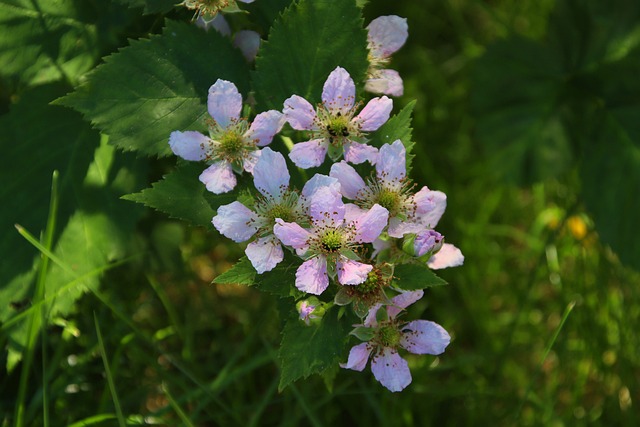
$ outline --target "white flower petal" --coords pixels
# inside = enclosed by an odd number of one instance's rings
[[[256,270],[258,274],[270,271],[280,262],[284,259],[284,253],[281,244],[272,236],[268,236],[266,237],[260,238],[249,244],[245,250],[247,256]]]
[[[211,139],[199,132],[191,131],[187,131],[183,132],[179,131],[175,131],[170,134],[169,144],[174,154],[186,160],[195,161],[204,160],[207,156],[210,150]]]
[[[249,129],[244,136],[249,140],[254,140],[257,146],[262,147],[271,143],[274,136],[276,134],[281,130],[284,123],[284,118],[283,114],[275,110],[271,110],[261,113],[256,116]]]
[[[208,105],[208,111],[211,116],[222,128],[226,128],[232,120],[237,120],[240,116],[242,108],[242,96],[238,91],[234,83],[220,79],[219,78],[209,89],[207,107]]]
[[[386,183],[393,188],[400,188],[402,184],[401,182],[406,176],[406,149],[400,140],[396,140],[391,144],[384,144],[380,149],[376,164],[376,173],[379,180]]]
[[[322,95],[322,100],[325,107],[331,111],[336,112],[340,111],[342,114],[346,114],[353,106],[355,102],[355,85],[353,80],[344,68],[338,67],[330,73],[324,85]]]
[[[256,214],[237,200],[229,204],[218,207],[216,216],[213,217],[212,222],[214,226],[221,234],[235,242],[244,242],[253,236],[258,228],[255,226]]]
[[[423,290],[412,291],[404,292],[392,298],[391,304],[387,306],[387,312],[390,318],[395,318],[401,311],[422,298],[424,294]]]
[[[364,181],[352,166],[348,165],[345,161],[341,161],[341,162],[333,164],[330,171],[330,176],[337,179],[340,184],[340,190],[343,195],[349,199],[354,200],[356,199],[358,194],[366,185]]]
[[[217,194],[225,193],[232,190],[236,185],[237,181],[230,164],[225,161],[220,161],[213,164],[203,171],[199,178],[200,181],[206,185],[207,190]]]
[[[329,282],[327,274],[327,268],[326,259],[321,256],[317,256],[306,261],[297,269],[295,286],[301,291],[316,295],[320,295],[328,286]]]
[[[325,187],[329,187],[336,192],[340,192],[340,185],[339,181],[335,178],[326,175],[320,174],[315,174],[310,180],[306,182],[301,192],[302,196],[306,198],[311,198],[314,193],[320,188]]]
[[[372,93],[399,97],[403,95],[403,80],[397,71],[390,69],[383,69],[371,72],[371,77],[366,80],[365,85],[365,90]]]
[[[343,368],[350,369],[358,371],[362,371],[366,366],[369,356],[371,352],[372,348],[366,341],[351,348],[348,358],[347,364],[339,364]]]
[[[362,131],[374,131],[381,127],[389,118],[393,107],[393,101],[385,95],[381,97],[373,98],[367,104],[353,120],[358,122]]]
[[[355,164],[360,164],[366,161],[370,162],[371,164],[375,164],[378,156],[378,150],[376,147],[366,144],[359,143],[354,141],[351,141],[344,144],[344,157],[345,161]]]
[[[393,15],[388,16],[381,16],[373,20],[367,27],[369,44],[372,55],[383,58],[387,57],[398,50],[406,41],[408,37],[408,26],[405,18]]]
[[[397,392],[401,391],[409,385],[412,380],[408,365],[406,361],[400,357],[396,350],[388,348],[383,348],[379,353],[373,356],[372,360],[371,369],[374,376],[383,386],[393,392]]]
[[[357,285],[366,281],[369,272],[373,269],[372,265],[362,263],[342,257],[338,259],[336,267],[337,267],[338,282],[344,285]]]
[[[414,354],[425,354],[438,355],[443,353],[449,344],[451,339],[446,330],[436,323],[424,320],[415,320],[408,323],[402,328],[403,332],[400,343],[402,347]]]
[[[281,153],[273,151],[268,147],[261,150],[262,153],[253,169],[254,183],[255,187],[265,196],[278,196],[284,192],[288,187],[290,178],[285,159]]]
[[[462,265],[464,261],[464,256],[458,248],[451,244],[445,243],[439,251],[431,257],[427,264],[431,269],[441,269],[450,267],[454,267]]]
[[[360,216],[354,221],[355,229],[355,235],[354,239],[356,242],[371,243],[379,237],[388,222],[388,217],[389,213],[387,209],[375,203],[366,213]]]
[[[274,227],[274,235],[285,245],[290,246],[297,250],[304,250],[308,247],[307,243],[311,235],[311,233],[296,223],[289,223],[277,218]]]
[[[236,33],[233,39],[233,45],[241,50],[245,58],[249,62],[253,62],[255,59],[261,43],[261,39],[259,34],[257,32],[249,30],[241,30]]]
[[[313,130],[316,128],[314,121],[316,117],[316,113],[314,107],[305,99],[297,95],[293,95],[284,102],[284,107],[283,112],[285,119],[293,129],[300,130]]]
[[[324,160],[328,149],[326,141],[322,139],[317,139],[295,144],[289,154],[290,159],[299,167],[303,169],[320,166]]]

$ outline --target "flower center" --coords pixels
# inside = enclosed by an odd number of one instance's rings
[[[293,209],[289,206],[281,204],[277,204],[272,207],[266,214],[270,224],[273,224],[277,218],[279,218],[286,222],[296,222],[297,216],[293,211]]]
[[[328,230],[322,237],[320,243],[322,248],[325,252],[332,253],[336,253],[342,248],[343,244],[343,237],[341,233],[337,230]]]
[[[244,147],[244,140],[243,136],[234,130],[230,130],[225,132],[220,139],[220,150],[230,157],[238,156]]]
[[[401,338],[401,333],[395,325],[386,325],[379,328],[377,332],[377,338],[380,343],[383,347],[389,347],[394,348],[398,346],[400,342]]]
[[[330,137],[329,137],[331,144],[341,145],[344,138],[349,137],[350,133],[350,121],[345,115],[344,117],[339,111],[336,116],[331,117],[326,125],[326,130]]]
[[[399,212],[401,203],[398,193],[391,190],[385,189],[381,189],[374,201],[381,206],[385,208],[389,211],[389,216],[392,217],[396,216]]]
[[[218,11],[230,5],[230,0],[184,0],[182,4],[189,9],[195,10],[200,14],[206,19],[212,18]]]

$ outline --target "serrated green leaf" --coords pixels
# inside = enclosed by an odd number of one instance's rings
[[[478,62],[474,70],[474,84],[475,90],[472,94],[472,107],[477,118],[477,137],[490,154],[491,168],[506,179],[524,185],[560,175],[572,164],[573,155],[560,114],[558,105],[565,79],[559,59],[544,46],[536,42],[516,37],[491,45],[485,54]]]
[[[16,77],[26,84],[40,84],[66,78],[75,83],[78,77],[93,67],[105,46],[109,46],[116,41],[115,32],[127,23],[128,19],[120,8],[108,2],[97,0],[87,0],[80,2],[69,0],[0,0],[0,77]],[[108,28],[101,27],[104,22],[110,23]]]
[[[220,284],[238,284],[250,286],[254,284],[257,273],[250,261],[247,257],[243,257],[227,271],[214,278],[213,283]]]
[[[174,0],[116,0],[124,4],[128,4],[130,8],[131,7],[144,7],[144,14],[161,13],[165,13],[169,11],[175,7],[180,1]]]
[[[173,130],[199,130],[203,128],[202,120],[207,116],[206,100],[209,87],[219,78],[234,82],[240,91],[246,94],[248,90],[248,67],[240,51],[232,47],[230,41],[214,31],[205,32],[194,25],[168,21],[162,35],[152,36],[150,40],[132,41],[130,46],[106,58],[104,63],[87,77],[87,81],[70,94],[56,102],[77,109],[99,129],[110,136],[110,142],[126,151],[134,150],[149,156],[166,156],[172,154],[167,142],[170,134]]]
[[[393,116],[374,133],[371,137],[369,144],[379,148],[386,144],[390,144],[397,140],[401,140],[407,152],[407,173],[409,173],[414,155],[411,154],[414,144],[412,137],[412,113],[417,101],[413,100],[406,105],[400,112]]]
[[[312,374],[323,372],[338,362],[343,352],[350,327],[349,322],[341,321],[337,318],[338,308],[327,311],[319,325],[306,326],[296,314],[288,319],[283,332],[283,336],[278,356],[281,363],[281,374],[279,386],[280,391],[293,382],[301,378],[306,378]]]
[[[583,159],[580,169],[583,184],[582,190],[586,206],[593,216],[596,227],[602,241],[610,245],[624,263],[640,270],[640,240],[637,236],[638,217],[640,219],[640,187],[640,145],[632,143],[629,133],[613,116],[608,116],[604,121],[595,138],[583,146]],[[640,115],[640,106],[636,110]]]
[[[172,172],[168,174],[161,180],[153,184],[151,188],[145,189],[138,193],[126,195],[123,199],[141,203],[147,206],[165,213],[174,218],[185,220],[193,224],[210,228],[215,211],[219,206],[233,202],[236,198],[233,192],[217,195],[210,193],[198,179],[199,176],[206,167],[205,163],[189,162],[183,162]]]
[[[430,287],[446,285],[448,283],[439,277],[425,265],[419,264],[401,264],[395,266],[394,273],[393,285],[405,291],[410,291],[428,288]]]
[[[256,70],[253,75],[253,85],[259,106],[264,109],[282,109],[283,101],[294,94],[300,95],[313,104],[321,101],[322,88],[327,77],[337,66],[343,67],[350,73],[358,88],[362,87],[368,65],[367,54],[367,35],[363,27],[363,21],[360,10],[352,0],[335,1],[331,0],[302,0],[289,7],[273,25],[268,40],[261,49],[256,60]]]

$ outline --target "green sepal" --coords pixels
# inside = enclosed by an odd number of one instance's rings
[[[370,327],[361,326],[354,328],[350,333],[350,335],[352,335],[356,337],[362,341],[370,341],[375,335],[375,329]]]

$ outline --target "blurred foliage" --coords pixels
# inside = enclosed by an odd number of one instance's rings
[[[46,228],[52,169],[60,170],[60,205],[52,250],[62,239],[73,213],[92,218],[110,211],[106,199],[121,202],[108,235],[125,244],[126,250],[95,258],[103,279],[68,312],[56,317],[29,349],[33,362],[28,370],[23,361],[7,372],[7,353],[0,354],[0,425],[13,425],[21,386],[25,425],[82,425],[115,425],[117,416],[105,375],[92,312],[100,327],[111,374],[128,425],[470,425],[640,425],[640,339],[634,327],[640,315],[640,275],[621,264],[618,258],[637,266],[639,242],[631,228],[638,217],[638,62],[638,7],[635,1],[528,0],[391,2],[372,0],[365,5],[365,24],[381,14],[407,16],[411,37],[390,63],[405,79],[405,97],[396,102],[396,112],[413,100],[414,180],[448,194],[448,207],[440,230],[467,256],[464,266],[441,273],[451,286],[430,288],[425,299],[411,308],[415,315],[441,323],[455,338],[441,357],[408,356],[414,383],[401,394],[392,394],[375,383],[371,375],[348,371],[336,372],[331,389],[317,375],[293,384],[280,393],[277,349],[291,299],[279,301],[242,284],[210,282],[242,256],[242,248],[223,240],[213,229],[192,228],[149,209],[134,230],[136,204],[117,200],[117,194],[139,190],[145,186],[119,177],[112,165],[103,181],[95,181],[99,135],[81,122],[73,111],[46,104],[55,97],[48,87],[35,86],[37,75],[60,80],[51,64],[65,64],[70,51],[51,49],[28,66],[9,68],[0,48],[2,112],[3,183],[13,183],[2,195],[3,273],[0,294],[0,312],[36,316],[33,289],[6,287],[17,271],[37,273],[39,254],[17,235],[12,223],[19,222],[35,235]],[[158,33],[166,10],[171,18],[188,19],[190,15],[162,2],[129,0],[137,9],[117,9],[122,2],[97,2],[134,21],[118,22],[102,15],[118,44],[97,39],[97,58],[129,43],[125,40]],[[84,176],[80,191],[95,192],[90,206],[78,206],[65,176]],[[272,0],[258,0],[247,8],[261,16],[263,38],[277,12],[261,5]],[[162,159],[149,172],[149,182],[157,182],[174,164]],[[53,114],[60,127],[41,128],[41,116]],[[25,2],[0,0],[0,10],[16,10]],[[20,183],[29,170],[41,184],[32,188]],[[0,342],[7,349],[10,337],[3,314]],[[86,31],[102,21],[94,16],[78,27]],[[114,165],[129,160],[112,151]],[[181,179],[173,173],[155,186]],[[202,208],[192,221],[205,225]],[[247,17],[234,15],[231,24],[240,25]],[[135,175],[146,173],[138,160]],[[272,2],[279,11],[286,2]],[[23,255],[19,265],[8,261]],[[563,323],[567,307],[575,306]]]

